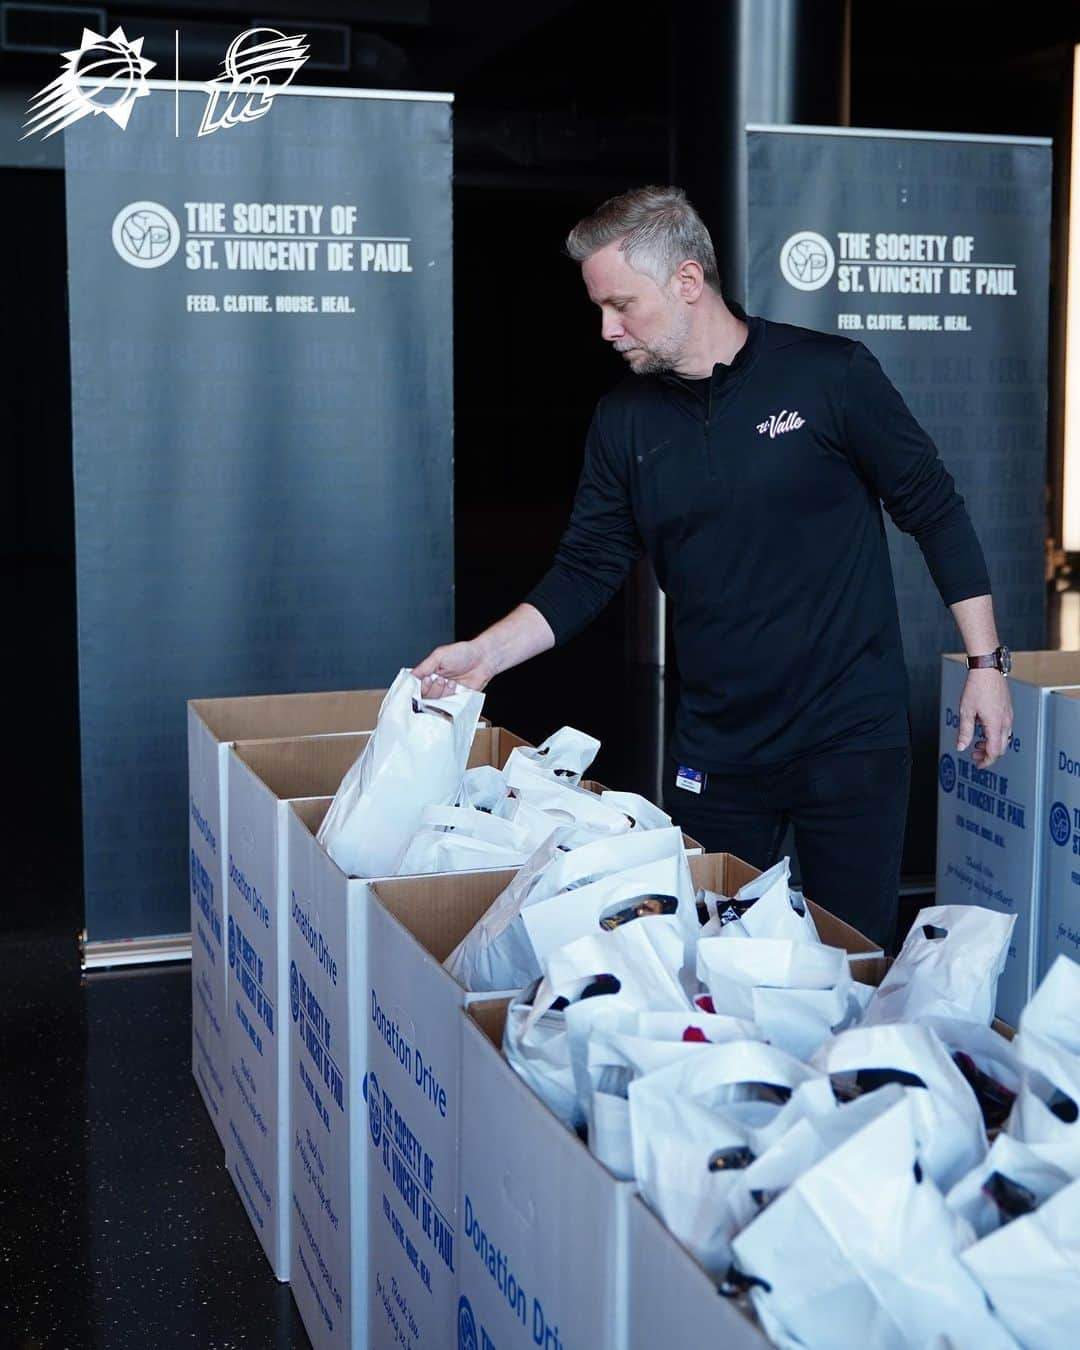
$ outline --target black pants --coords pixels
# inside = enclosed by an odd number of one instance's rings
[[[776,862],[788,824],[792,822],[805,895],[892,951],[897,920],[899,877],[910,782],[911,750],[906,747],[815,755],[766,771],[735,775],[710,774],[700,795],[675,786],[676,764],[670,761],[665,772],[664,808],[684,831],[703,844],[707,852],[728,852],[763,870]]]

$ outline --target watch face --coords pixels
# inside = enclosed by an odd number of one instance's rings
[[[999,654],[1000,664],[999,668],[1004,675],[1010,675],[1012,668],[1012,656],[1008,647],[1002,645],[999,649]]]

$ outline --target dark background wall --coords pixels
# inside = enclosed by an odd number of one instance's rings
[[[626,7],[607,0],[499,4],[468,0],[318,0],[292,10],[258,0],[199,6],[144,2],[106,8],[108,25],[147,35],[147,51],[170,75],[173,28],[182,28],[186,75],[210,76],[230,35],[276,13],[279,27],[316,34],[319,21],[348,29],[353,43],[349,70],[312,69],[308,83],[449,90],[455,93],[456,588],[458,636],[468,636],[515,604],[545,568],[566,518],[579,469],[582,439],[596,398],[623,373],[604,346],[575,268],[559,255],[568,226],[607,196],[637,183],[669,180],[681,52],[709,20],[702,3],[674,3],[628,21]],[[81,927],[74,569],[62,173],[48,168],[15,167],[28,156],[6,122],[0,164],[5,346],[2,387],[4,593],[10,618],[5,694],[13,736],[9,767],[17,806],[4,819],[13,886],[0,911],[0,930]],[[1066,156],[1073,44],[1080,39],[1080,17],[1073,6],[1026,4],[989,23],[984,5],[852,1],[850,8],[850,121],[857,126],[1053,136],[1059,177]],[[595,776],[615,786],[647,786],[641,731],[658,690],[627,657],[627,604],[621,596],[592,628],[569,645],[499,679],[489,690],[488,713],[533,740],[570,721],[604,740]],[[0,97],[19,100],[55,76],[56,55],[0,50]],[[82,20],[63,4],[55,21],[59,44],[77,46]],[[1053,516],[1060,478],[1052,398],[1049,506]],[[336,60],[335,33],[317,39],[327,60]],[[1061,353],[1052,328],[1051,370],[1060,368]],[[1059,215],[1053,248],[1062,250]],[[1051,303],[1060,302],[1059,270]]]

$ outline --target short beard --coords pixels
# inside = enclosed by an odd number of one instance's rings
[[[632,373],[639,376],[658,375],[675,370],[684,352],[686,339],[690,329],[689,315],[682,315],[676,322],[676,326],[670,334],[658,340],[654,346],[639,348],[645,354],[639,362],[631,365]]]

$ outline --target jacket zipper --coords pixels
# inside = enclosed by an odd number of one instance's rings
[[[712,379],[710,375],[707,399],[706,412],[704,424],[705,454],[707,473],[709,478],[716,478],[716,473],[713,458],[713,454],[710,439],[711,410],[713,387]]]

